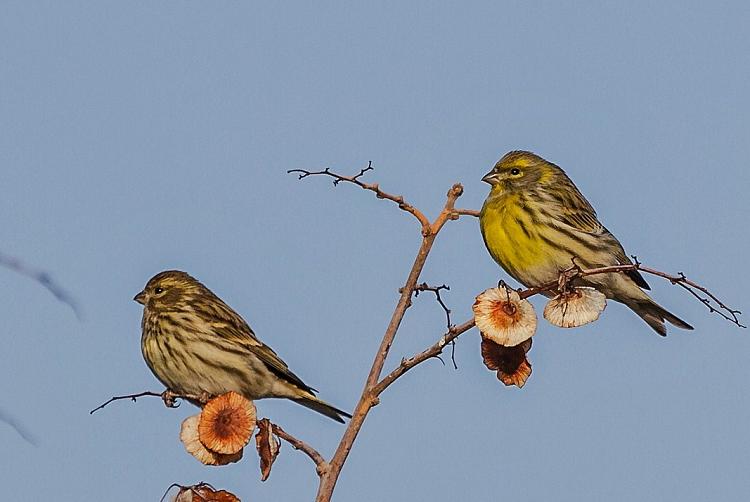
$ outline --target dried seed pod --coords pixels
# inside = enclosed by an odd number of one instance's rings
[[[242,457],[242,450],[232,454],[226,455],[212,451],[205,447],[199,438],[198,426],[200,419],[200,414],[196,414],[185,419],[182,423],[180,434],[180,439],[187,451],[202,463],[206,465],[224,465],[239,461]]]
[[[484,363],[487,368],[497,372],[497,378],[507,386],[513,385],[522,388],[532,371],[530,363],[525,354],[530,350],[533,340],[529,339],[516,346],[510,347],[506,347],[496,343],[489,339],[483,337],[481,345],[481,351]]]
[[[281,444],[279,439],[273,433],[273,427],[270,421],[266,417],[258,422],[258,432],[255,437],[256,441],[256,446],[260,459],[261,481],[266,481],[270,475],[272,465],[276,459],[279,453]]]
[[[501,345],[508,347],[517,345],[532,337],[536,331],[537,319],[534,309],[531,303],[521,298],[516,291],[497,288],[490,288],[477,296],[473,308],[475,322],[483,337],[488,338]]]
[[[254,404],[243,396],[235,392],[228,392],[208,401],[201,412],[198,427],[199,440],[210,450],[222,454],[232,454],[242,450],[251,437],[256,424],[256,410]]]
[[[567,328],[577,327],[597,320],[606,307],[606,296],[592,287],[576,287],[568,291],[560,294],[551,299],[545,307],[543,315],[550,323],[560,327]]]

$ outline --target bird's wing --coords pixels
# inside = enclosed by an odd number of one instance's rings
[[[551,214],[555,216],[558,221],[567,225],[579,231],[591,234],[601,234],[606,230],[597,217],[596,211],[570,180],[566,179],[567,185],[564,189],[548,191],[547,195],[551,197],[550,203],[554,206]]]
[[[605,228],[598,219],[595,210],[582,194],[578,190],[571,181],[567,190],[552,191],[554,196],[554,203],[557,207],[552,212],[559,222],[577,231],[596,236],[608,242],[613,250],[613,255],[619,265],[628,265],[633,263],[627,256],[622,246],[615,236]],[[650,291],[650,287],[638,270],[632,270],[624,273],[642,288]]]
[[[237,314],[227,306],[228,311],[221,315],[221,320],[211,321],[212,329],[217,336],[237,343],[242,345],[264,363],[269,370],[279,377],[302,389],[312,393],[317,391],[304,383],[299,377],[290,370],[286,364],[273,350],[258,339],[248,324]]]

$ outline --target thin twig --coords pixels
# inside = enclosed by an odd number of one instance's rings
[[[374,192],[377,198],[389,200],[396,203],[399,208],[413,215],[419,222],[422,228],[423,236],[430,228],[430,223],[426,216],[419,210],[410,204],[406,202],[403,196],[390,194],[380,189],[379,185],[375,183],[369,184],[358,180],[368,171],[374,170],[371,160],[367,167],[360,170],[358,174],[351,176],[344,176],[331,171],[328,167],[321,171],[311,171],[300,169],[287,170],[287,174],[298,174],[298,179],[303,179],[307,177],[319,175],[328,176],[333,178],[333,184],[337,185],[342,182],[352,183],[366,190]]]
[[[146,391],[138,393],[113,397],[97,407],[91,410],[90,415],[115,401],[128,399],[136,402],[137,398],[150,396],[162,398],[166,406],[175,408],[179,407],[179,403],[175,403],[175,399],[184,399],[199,402],[206,402],[207,396],[203,395],[177,394],[165,389],[165,391],[161,393],[150,391]]]
[[[454,212],[456,215],[463,216],[470,216],[477,217],[477,219],[480,215],[480,211],[471,209],[455,209]]]
[[[402,359],[398,367],[397,367],[387,375],[374,387],[373,392],[376,396],[380,396],[381,393],[400,377],[409,370],[419,364],[442,353],[445,346],[450,343],[454,342],[457,337],[474,327],[474,320],[471,319],[461,324],[450,327],[448,331],[434,344],[423,351],[409,358]]]
[[[57,300],[69,306],[73,311],[79,321],[83,319],[83,315],[79,306],[72,296],[61,287],[54,282],[49,273],[26,265],[16,258],[6,254],[0,253],[0,265],[15,271],[16,272],[32,279],[40,284],[53,294]]]
[[[150,391],[146,391],[138,393],[120,396],[114,396],[107,401],[89,412],[91,414],[105,407],[112,402],[120,400],[129,399],[134,402],[141,397],[161,397],[168,407],[177,407],[180,405],[173,402],[177,399],[185,399],[203,403],[207,402],[207,396],[204,394],[199,395],[185,394],[176,394],[168,390],[161,393]],[[293,436],[276,424],[271,423],[273,433],[281,439],[285,440],[296,450],[302,451],[315,463],[319,475],[321,475],[327,470],[327,463],[321,454],[314,448],[305,442]],[[174,487],[179,485],[172,485],[169,489]]]
[[[416,297],[421,292],[429,291],[434,293],[437,301],[445,312],[447,324],[447,328],[450,329],[451,325],[451,316],[450,318],[451,311],[444,302],[441,297],[440,292],[442,290],[450,291],[450,287],[444,284],[440,286],[430,286],[426,282],[419,284],[414,288],[414,293]]]
[[[315,463],[318,474],[320,477],[327,469],[328,464],[322,455],[314,448],[305,442],[293,436],[276,424],[272,423],[272,430],[275,435],[289,443],[295,450],[298,450],[304,453]]]
[[[542,286],[518,291],[521,298],[527,298],[533,295],[562,288],[576,278],[606,273],[624,273],[632,271],[639,271],[666,279],[674,285],[678,285],[689,292],[709,309],[710,313],[715,313],[730,322],[742,328],[747,328],[739,320],[740,311],[729,307],[705,287],[689,279],[681,272],[676,275],[670,274],[644,266],[636,260],[633,264],[620,265],[587,269],[582,269],[576,264],[561,272],[559,280],[550,282]],[[695,291],[703,292],[707,297],[703,297]]]
[[[428,291],[434,293],[437,301],[444,311],[446,316],[446,327],[449,332],[453,325],[451,319],[451,311],[444,302],[440,294],[441,289],[442,290],[450,291],[450,287],[444,284],[440,286],[429,286],[426,282],[420,284],[415,287],[414,292],[415,296],[418,296],[420,292]],[[451,344],[451,361],[453,366],[457,371],[458,367],[455,358],[455,343],[452,339]],[[442,361],[439,355],[434,356],[438,358]]]
[[[688,279],[681,272],[674,275],[643,266],[639,261],[635,260],[634,264],[605,267],[590,269],[582,269],[576,265],[560,273],[560,279],[536,288],[519,289],[518,293],[521,298],[527,298],[544,292],[566,287],[574,278],[609,273],[623,273],[635,270],[664,278],[674,284],[681,286],[689,291],[712,311],[717,313],[726,319],[742,328],[747,327],[740,323],[737,316],[742,312],[728,307],[706,288]],[[456,338],[474,326],[473,318],[457,326],[450,326],[447,332],[434,344],[423,351],[409,358],[402,359],[398,367],[381,380],[374,390],[378,396],[390,385],[407,371],[422,362],[441,354],[446,344],[455,342]],[[431,291],[438,288],[432,288],[423,283],[417,286],[418,290]],[[691,287],[707,294],[710,300],[700,296]],[[497,287],[508,287],[501,280]],[[728,312],[731,317],[718,310],[718,308]],[[712,300],[716,306],[711,305]]]

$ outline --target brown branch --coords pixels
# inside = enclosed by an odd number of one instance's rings
[[[740,327],[745,328],[739,321],[738,316],[741,312],[727,306],[706,288],[690,280],[681,272],[676,275],[670,274],[644,266],[636,259],[634,264],[622,265],[589,269],[582,269],[576,265],[562,272],[558,281],[552,281],[540,287],[523,289],[518,289],[520,298],[527,298],[548,291],[564,288],[575,278],[608,273],[622,273],[637,270],[666,279],[673,284],[681,286],[687,290],[709,308],[710,312],[714,312]],[[434,344],[423,351],[409,358],[402,359],[398,367],[381,380],[373,390],[374,394],[378,396],[396,380],[413,367],[429,359],[440,355],[448,343],[453,343],[457,337],[474,327],[474,320],[471,319],[457,326],[451,326],[449,321],[448,331]],[[439,296],[439,289],[448,289],[443,286],[435,288],[423,283],[415,287],[415,291],[433,291]],[[696,293],[696,289],[706,294],[709,298],[702,297]],[[438,300],[448,314],[450,312],[438,296]]]
[[[40,284],[53,294],[57,300],[69,306],[73,311],[79,321],[83,319],[82,311],[77,303],[71,295],[53,281],[49,273],[38,269],[35,269],[24,264],[18,259],[7,254],[0,253],[0,266],[3,266],[32,279]]]
[[[382,192],[377,184],[365,184],[358,179],[372,168],[371,164],[356,175],[347,177],[332,172],[328,169],[316,172],[293,170],[288,172],[298,173],[300,179],[315,175],[324,175],[334,178],[334,186],[342,181],[352,183],[366,190],[375,192],[376,196],[396,202],[400,208],[415,216],[421,224],[423,238],[405,284],[399,291],[400,296],[373,362],[361,395],[348,426],[332,458],[323,472],[319,469],[320,482],[316,502],[330,502],[338,477],[370,410],[378,404],[381,393],[410,369],[434,357],[439,357],[447,344],[453,343],[456,338],[474,326],[473,318],[457,326],[451,325],[450,312],[440,296],[440,290],[448,287],[430,287],[426,283],[416,284],[437,235],[447,221],[457,219],[461,216],[479,216],[479,211],[455,208],[455,203],[464,190],[460,184],[454,185],[448,193],[445,205],[436,219],[431,224],[421,211],[406,203],[403,198]],[[381,379],[382,370],[402,320],[411,303],[411,296],[422,291],[432,291],[446,314],[448,331],[434,344],[412,357],[403,359],[395,369]],[[575,278],[604,273],[621,273],[637,270],[666,278],[671,282],[687,289],[711,310],[740,326],[737,316],[739,312],[728,307],[705,288],[689,280],[682,274],[675,276],[644,267],[636,260],[636,264],[583,270],[573,262],[573,266],[560,274],[559,280],[539,287],[518,291],[522,298],[557,289],[564,290]],[[699,295],[696,290],[706,294],[707,298]]]
[[[575,278],[608,273],[623,273],[636,270],[666,279],[673,284],[681,286],[687,290],[709,308],[710,312],[714,312],[740,327],[747,327],[740,323],[738,316],[741,312],[727,306],[706,288],[690,280],[681,272],[676,275],[670,274],[644,266],[636,259],[634,264],[604,267],[589,269],[582,269],[575,264],[561,273],[558,281],[552,281],[540,287],[517,290],[521,298],[527,298],[548,291],[563,289]],[[451,326],[449,321],[449,329],[437,342],[423,351],[409,358],[402,359],[398,367],[381,380],[374,389],[374,393],[378,396],[396,380],[413,367],[429,359],[440,355],[448,343],[453,343],[457,337],[474,327],[474,320],[471,319],[457,326]],[[415,291],[435,291],[436,296],[442,287],[434,288],[424,283],[416,286]],[[706,294],[708,298],[702,297],[695,292],[696,289]],[[448,310],[441,301],[444,309]]]
[[[456,209],[455,208],[454,213],[459,216],[470,216],[477,217],[477,219],[480,215],[480,211],[476,210],[468,209]]]
[[[137,398],[144,397],[161,397],[167,407],[175,408],[179,407],[179,403],[175,403],[175,399],[183,399],[204,404],[208,401],[209,396],[206,394],[195,395],[189,394],[177,394],[167,389],[161,393],[150,391],[146,391],[129,395],[115,396],[89,412],[91,414],[105,407],[109,404],[115,401],[127,399],[137,402]],[[288,433],[278,425],[269,421],[273,434],[287,442],[296,450],[302,451],[314,462],[319,476],[326,472],[328,465],[326,461],[320,453],[310,445]],[[180,485],[172,485],[170,489],[174,487]]]
[[[439,232],[446,222],[456,218],[455,202],[463,194],[463,187],[459,184],[454,184],[447,194],[444,207],[433,223],[423,226],[422,233],[423,239],[405,284],[402,288],[399,299],[375,357],[359,401],[354,410],[353,415],[334,455],[330,460],[328,470],[322,475],[316,500],[320,502],[330,501],[338,478],[355,440],[364,423],[369,412],[378,402],[378,396],[374,391],[378,383],[385,362],[401,322],[410,303],[411,297],[430,251]]]
[[[374,170],[371,160],[367,167],[360,170],[358,174],[351,176],[345,176],[332,172],[329,168],[315,172],[299,169],[288,170],[287,173],[292,174],[298,174],[298,179],[303,179],[307,177],[319,175],[328,176],[333,178],[333,184],[337,185],[342,182],[346,182],[354,184],[366,190],[374,192],[377,198],[389,200],[397,204],[399,208],[413,215],[419,222],[422,228],[423,235],[430,229],[430,223],[426,216],[419,210],[410,204],[406,202],[403,196],[390,194],[381,190],[377,183],[367,184],[358,179],[368,171]]]
[[[747,328],[739,320],[740,311],[729,307],[705,287],[687,278],[684,273],[680,272],[676,275],[670,274],[651,268],[643,266],[636,258],[634,264],[620,265],[590,269],[581,269],[575,262],[572,267],[560,273],[560,279],[535,288],[528,288],[524,290],[518,290],[520,298],[526,298],[547,291],[552,291],[562,288],[576,278],[605,273],[623,273],[631,271],[638,271],[664,278],[674,285],[678,285],[686,290],[708,308],[710,313],[714,313],[742,328]],[[696,290],[708,296],[703,298]]]
[[[326,461],[320,453],[310,445],[286,432],[279,425],[271,423],[274,434],[287,442],[296,450],[298,450],[304,453],[315,463],[317,472],[320,477],[327,469],[328,465]]]
[[[136,403],[137,398],[153,396],[154,397],[161,397],[167,407],[174,408],[179,407],[179,403],[174,402],[177,399],[184,399],[202,403],[204,403],[208,400],[208,396],[204,394],[199,395],[183,394],[177,394],[169,390],[166,390],[161,393],[150,391],[146,391],[134,394],[118,396],[114,396],[102,404],[90,411],[90,415],[115,401],[129,399]]]

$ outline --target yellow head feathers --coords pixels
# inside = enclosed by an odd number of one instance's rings
[[[493,191],[497,190],[508,191],[519,188],[528,188],[534,185],[548,183],[557,175],[564,172],[558,167],[530,151],[510,151],[498,161],[490,172],[485,175],[481,180],[493,186]]]

